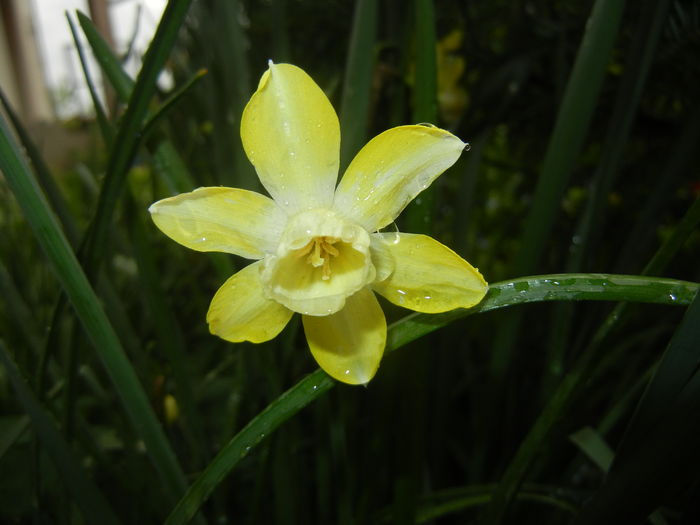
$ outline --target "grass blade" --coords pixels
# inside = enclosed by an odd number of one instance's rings
[[[356,4],[349,48],[340,108],[341,138],[341,174],[355,155],[366,142],[369,119],[370,96],[374,71],[377,27],[377,3],[373,0],[361,0]]]
[[[78,20],[95,57],[105,75],[114,89],[118,99],[122,102],[128,101],[134,87],[134,81],[123,69],[121,64],[107,43],[102,37],[89,18],[84,14],[78,10],[77,13]]]
[[[597,0],[594,5],[570,76],[559,108],[554,128],[548,145],[529,214],[526,218],[518,252],[511,271],[513,275],[526,275],[535,271],[544,251],[547,240],[552,230],[559,207],[588,130],[617,34],[625,2],[618,0]],[[491,360],[491,374],[493,378],[493,390],[489,398],[493,400],[491,414],[497,413],[495,407],[503,396],[505,379],[511,360],[512,350],[518,335],[522,319],[521,312],[511,312],[504,320],[495,340]],[[497,525],[503,521],[511,500],[515,493],[514,487],[506,487],[498,491],[482,518],[482,525]]]
[[[36,182],[6,126],[4,118],[0,118],[0,166],[11,188],[64,290],[75,310],[113,382],[134,425],[146,444],[150,456],[161,475],[167,490],[173,497],[184,491],[185,479],[166,438],[151,408],[148,400],[93,289],[70,247]]]
[[[415,66],[412,120],[416,123],[437,124],[438,113],[437,104],[437,45],[435,11],[433,0],[415,0],[414,4],[415,14]],[[435,192],[438,185],[434,185],[424,192],[407,207],[406,216],[407,231],[429,234],[430,232],[435,204]]]
[[[107,167],[104,184],[101,191],[95,216],[91,224],[89,239],[85,247],[82,260],[86,268],[95,275],[98,268],[98,262],[106,250],[106,240],[111,218],[119,198],[124,188],[125,177],[142,139],[142,127],[152,98],[156,91],[156,80],[167,59],[192,0],[171,0],[166,7],[153,39],[144,57],[143,65],[133,89],[127,107],[116,136]]]
[[[65,14],[79,59],[90,95],[96,117],[103,139],[108,147],[112,145],[113,131],[98,96],[84,53],[82,45],[78,36],[77,30],[70,14],[67,11]]]
[[[477,306],[468,310],[461,309],[443,314],[432,315],[413,313],[390,325],[387,340],[387,352],[395,350],[458,319],[474,314],[526,303],[546,301],[589,300],[646,302],[671,305],[685,305],[689,303],[699,288],[699,284],[670,279],[600,274],[555,274],[522,278],[490,285],[488,296]],[[321,370],[317,370],[283,394],[252,420],[224,447],[190,488],[165,522],[170,525],[187,523],[216,487],[250,450],[288,419],[336,384]]]
[[[636,523],[643,519],[662,503],[670,490],[679,489],[697,478],[697,466],[700,456],[697,443],[700,438],[700,420],[697,416],[700,405],[700,354],[698,344],[700,337],[700,293],[688,308],[684,318],[672,339],[658,369],[640,403],[606,479],[603,485],[584,509],[575,523],[603,525],[617,523]]]
[[[2,89],[0,89],[0,99],[2,106],[10,121],[35,170],[38,181],[47,197],[49,202],[59,219],[67,237],[73,246],[77,246],[78,240],[78,229],[70,212],[67,204],[49,168],[44,161],[37,147],[7,99]]]
[[[155,110],[153,114],[149,116],[144,124],[142,134],[147,139],[149,135],[167,114],[169,110],[173,108],[190,90],[194,86],[207,74],[207,70],[200,69],[186,81],[183,85],[178,88]]]
[[[555,221],[561,200],[587,134],[618,30],[625,2],[618,0],[597,0],[594,6],[562,100],[537,184],[530,213],[526,219],[521,242],[523,249],[519,250],[512,273],[518,275],[531,273],[537,266]]]

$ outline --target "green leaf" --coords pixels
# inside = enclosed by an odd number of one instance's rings
[[[614,452],[597,431],[589,426],[584,428],[570,435],[569,438],[602,472],[607,472],[613,460]]]
[[[415,16],[415,65],[412,120],[416,123],[423,123],[435,125],[438,119],[437,102],[437,45],[435,11],[433,0],[414,0]],[[437,185],[433,183],[433,187],[421,193],[407,208],[405,215],[407,231],[430,234],[435,205],[435,193]]]
[[[340,172],[342,173],[355,155],[366,142],[369,120],[369,113],[371,89],[374,72],[377,23],[377,2],[373,0],[360,0],[356,4],[343,86],[340,110],[341,138],[341,167]]]
[[[201,68],[183,84],[174,91],[147,119],[143,127],[143,135],[146,139],[154,129],[174,106],[207,74],[207,70]]]
[[[124,188],[125,177],[142,139],[142,127],[151,101],[156,91],[156,81],[168,57],[192,0],[172,0],[166,7],[153,39],[144,57],[143,64],[128,102],[128,106],[120,123],[107,166],[104,183],[100,194],[96,213],[91,225],[89,238],[82,255],[82,260],[88,271],[95,275],[98,268],[98,262],[107,250],[107,233],[116,204]]]
[[[104,141],[107,146],[111,146],[114,132],[109,122],[106,114],[99,99],[95,85],[92,79],[87,61],[84,54],[82,45],[77,33],[77,30],[70,14],[66,11],[66,16],[76,50],[77,50],[81,66],[89,92],[99,127]]]
[[[628,428],[609,473],[602,486],[582,511],[576,523],[601,525],[623,523],[637,523],[645,518],[671,494],[697,479],[697,466],[700,461],[700,450],[697,445],[700,438],[700,368],[700,294],[696,294],[673,338]]]
[[[151,408],[148,400],[93,289],[70,247],[47,202],[7,128],[4,118],[0,117],[0,167],[37,239],[92,342],[95,349],[110,376],[135,427],[145,443],[152,460],[162,476],[167,491],[174,498],[184,490],[185,479],[166,438]]]
[[[89,18],[81,12],[77,11],[78,20],[95,57],[105,75],[114,89],[118,99],[122,102],[127,102],[131,96],[132,91],[134,87],[134,81],[123,69],[121,64],[114,54],[107,43],[102,37]]]
[[[391,325],[388,331],[386,353],[394,350],[460,318],[501,308],[528,303],[545,301],[588,300],[615,301],[623,300],[673,305],[687,305],[699,288],[699,284],[669,279],[600,274],[555,274],[522,278],[490,285],[488,295],[479,305],[467,310],[461,309],[443,314],[411,314]],[[244,427],[219,453],[189,489],[165,522],[170,525],[187,523],[216,487],[250,450],[288,419],[330,389],[335,384],[322,370],[317,370],[284,393]]]

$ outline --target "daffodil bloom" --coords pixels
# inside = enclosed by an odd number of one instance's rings
[[[375,374],[384,351],[387,329],[385,318],[374,292],[398,305],[420,312],[434,313],[476,305],[486,293],[487,285],[478,271],[451,250],[428,236],[402,233],[383,233],[378,230],[390,225],[410,201],[457,160],[466,145],[451,133],[434,127],[414,125],[393,128],[374,138],[359,152],[336,187],[339,165],[340,133],[337,115],[321,88],[297,66],[271,63],[242,114],[241,131],[243,146],[269,196],[237,188],[207,187],[156,202],[150,208],[153,220],[164,233],[182,245],[195,250],[228,252],[255,261],[229,278],[215,294],[206,317],[211,333],[231,342],[250,341],[256,343],[273,339],[286,325],[295,311],[301,314],[308,346],[319,365],[336,380],[351,384],[366,384]]]

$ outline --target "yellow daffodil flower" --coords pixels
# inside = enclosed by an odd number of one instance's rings
[[[210,332],[230,342],[250,341],[256,343],[273,339],[286,325],[295,311],[301,314],[308,346],[320,367],[337,380],[351,384],[366,384],[375,374],[384,351],[387,329],[384,315],[374,292],[396,304],[419,312],[434,313],[476,305],[485,295],[488,286],[478,271],[444,245],[425,235],[378,232],[391,223],[409,202],[458,159],[466,144],[445,130],[421,125],[399,126],[379,134],[359,152],[336,187],[339,165],[340,130],[337,115],[323,91],[304,71],[294,65],[270,63],[243,114],[240,131],[244,149],[271,197],[238,188],[207,187],[156,202],[149,208],[156,226],[178,243],[197,251],[221,251],[256,260],[228,279],[213,297],[207,316]]]

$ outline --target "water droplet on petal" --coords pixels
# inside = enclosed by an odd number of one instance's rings
[[[471,144],[467,142],[467,144],[466,142],[463,148],[463,151],[467,152],[471,150]]]

